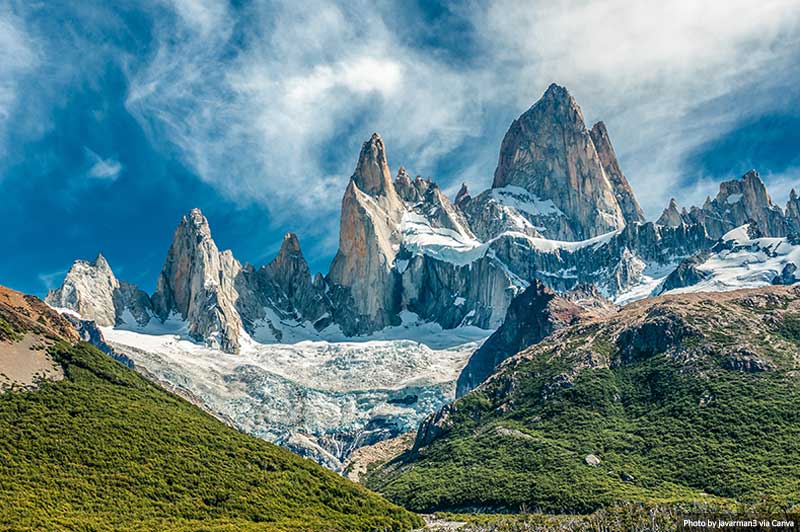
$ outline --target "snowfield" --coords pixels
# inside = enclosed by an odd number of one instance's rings
[[[415,429],[423,418],[454,397],[455,381],[472,353],[492,331],[469,327],[446,330],[435,324],[417,322],[414,315],[405,312],[403,325],[386,329],[369,337],[357,337],[341,341],[336,330],[322,331],[331,338],[306,340],[290,344],[257,343],[244,332],[241,354],[228,354],[189,340],[182,322],[175,320],[142,329],[101,328],[109,346],[131,358],[137,366],[166,386],[186,392],[212,412],[246,432],[283,445],[337,470],[352,449]]]
[[[707,291],[726,291],[744,288],[755,288],[770,285],[775,277],[779,275],[788,264],[800,267],[800,245],[793,245],[788,238],[765,237],[759,238],[749,238],[746,226],[741,226],[725,234],[721,240],[722,245],[718,246],[706,260],[695,268],[706,277],[695,285],[672,290],[666,293],[673,293]]]

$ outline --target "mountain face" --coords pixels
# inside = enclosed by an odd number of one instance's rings
[[[174,313],[187,322],[189,333],[193,338],[205,341],[226,351],[235,352],[239,350],[239,332],[242,327],[241,319],[235,307],[238,295],[235,288],[235,281],[241,270],[241,266],[229,252],[220,253],[212,238],[208,222],[199,209],[193,209],[188,216],[184,216],[176,231],[152,300],[154,309],[160,319],[165,320]]]
[[[661,287],[661,293],[671,293],[684,291],[725,291],[740,288],[753,288],[770,284],[793,284],[797,282],[794,273],[800,260],[800,241],[796,235],[788,237],[764,237],[758,226],[756,221],[727,232],[709,251],[702,251],[695,255],[684,260],[665,280]]]
[[[348,304],[342,305],[355,310],[355,319],[344,321],[345,329],[348,334],[364,333],[398,323],[396,316],[400,309],[396,277],[392,269],[400,240],[399,226],[404,212],[404,204],[394,188],[389,171],[383,140],[375,133],[370,140],[364,143],[356,169],[349,183],[342,201],[342,209],[339,250],[332,264],[328,279],[334,285],[344,288]]]
[[[421,519],[332,472],[262,440],[236,431],[180,398],[152,385],[137,373],[77,338],[67,321],[41,301],[0,287],[0,330],[12,331],[14,338],[0,338],[0,374],[20,377],[21,371],[41,361],[56,365],[51,373],[40,370],[47,383],[23,393],[16,388],[0,393],[0,450],[4,457],[0,464],[0,528],[7,530],[288,530],[331,531],[409,530],[421,526]]]
[[[787,235],[796,218],[796,196],[790,198],[786,214],[772,202],[765,185],[756,170],[750,170],[741,179],[722,182],[718,194],[713,200],[708,198],[702,207],[693,206],[688,212],[684,209],[679,213],[677,204],[673,199],[658,221],[659,224],[676,226],[682,223],[702,225],[711,238],[718,239],[732,229],[753,222],[766,235],[780,237]]]
[[[457,384],[456,397],[461,397],[476,387],[494,372],[495,368],[506,359],[525,348],[538,343],[557,329],[571,324],[579,320],[584,313],[582,308],[566,299],[560,297],[554,292],[545,287],[540,281],[535,281],[510,303],[504,322],[471,357],[458,379]]]
[[[79,260],[74,263],[67,274],[61,287],[56,290],[50,290],[44,301],[54,307],[71,309],[87,319],[95,321],[100,326],[122,325],[129,321],[131,325],[145,326],[151,319],[153,312],[149,296],[135,286],[117,279],[105,258],[101,254],[92,262]]]
[[[799,417],[800,387],[796,370],[800,361],[800,288],[796,286],[718,293],[678,294],[636,301],[613,314],[559,329],[541,342],[505,361],[496,373],[476,389],[431,415],[418,431],[416,448],[367,473],[366,485],[417,511],[462,511],[479,508],[484,511],[518,512],[521,508],[537,508],[544,512],[587,513],[608,504],[663,499],[680,502],[727,503],[763,500],[764,495],[789,506],[797,502],[797,470],[800,465]]]
[[[581,110],[574,99],[565,88],[552,84],[539,101],[512,124],[501,145],[500,156],[492,187],[496,189],[512,186],[522,188],[537,198],[550,200],[555,208],[541,213],[531,213],[531,221],[546,238],[554,240],[582,240],[619,229],[626,224],[626,214],[618,198],[623,199],[627,215],[634,221],[642,221],[641,211],[618,165],[604,125],[597,124],[595,138],[586,128]],[[595,144],[594,138],[600,143],[600,154]],[[612,172],[613,178],[606,173],[606,168]]]

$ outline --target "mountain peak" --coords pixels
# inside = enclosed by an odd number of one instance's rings
[[[462,183],[461,187],[455,197],[455,202],[457,205],[464,202],[471,198],[468,188],[466,183]]]
[[[95,259],[91,264],[93,266],[97,268],[101,268],[105,270],[111,270],[110,265],[102,254],[103,253],[98,253]]]
[[[581,240],[622,228],[628,222],[643,220],[643,215],[618,164],[603,124],[596,125],[594,138],[587,129],[580,108],[564,87],[552,84],[540,100],[513,122],[503,140],[492,187],[501,188],[511,185],[523,188],[540,200],[550,200],[556,208],[551,215],[532,221],[535,226],[544,228],[543,237],[560,240]]]
[[[546,90],[542,98],[542,99],[555,100],[560,100],[565,101],[574,100],[567,89],[563,86],[556,83],[551,83]]]
[[[684,222],[682,213],[679,209],[679,207],[674,197],[673,197],[656,222],[656,224],[665,226],[678,227]]]
[[[368,141],[364,142],[355,171],[351,179],[361,191],[370,195],[386,195],[393,187],[387,161],[384,141],[376,131]]]
[[[288,232],[284,235],[282,243],[280,248],[279,255],[296,255],[301,254],[301,250],[299,240],[296,234],[292,232]]]
[[[152,304],[157,315],[164,321],[172,312],[177,312],[188,322],[190,335],[195,339],[202,340],[227,352],[239,352],[238,336],[241,325],[239,317],[234,307],[235,299],[233,284],[241,267],[230,252],[220,253],[212,237],[208,221],[199,209],[195,208],[183,217],[176,230],[152,299]]]

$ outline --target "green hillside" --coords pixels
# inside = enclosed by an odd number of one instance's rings
[[[329,471],[276,446],[235,431],[185,401],[163,391],[87,344],[72,345],[61,341],[49,348],[67,374],[63,381],[43,383],[37,391],[0,393],[0,530],[56,530],[287,531],[404,530],[419,525],[419,518]]]
[[[367,484],[395,501],[415,510],[588,512],[617,502],[670,503],[759,503],[767,499],[781,508],[800,504],[800,295],[797,288],[770,288],[756,292],[672,296],[630,305],[611,318],[565,329],[508,362],[491,380],[442,411],[435,422],[422,427],[417,448],[369,473]],[[587,464],[589,454],[600,459],[595,466]]]

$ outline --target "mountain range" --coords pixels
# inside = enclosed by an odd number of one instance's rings
[[[183,390],[236,426],[299,451],[337,468],[353,449],[406,432],[453,397],[457,379],[459,396],[479,385],[506,358],[576,320],[643,298],[676,291],[723,290],[793,283],[800,254],[800,200],[793,190],[785,209],[773,203],[759,174],[752,169],[739,179],[721,183],[718,194],[701,205],[682,209],[673,198],[657,220],[648,222],[620,165],[603,122],[587,127],[578,104],[565,88],[552,84],[539,101],[514,121],[503,139],[491,188],[474,195],[464,186],[451,201],[434,181],[413,176],[402,165],[392,178],[385,143],[377,133],[364,143],[342,199],[339,248],[327,275],[311,273],[296,235],[287,233],[274,260],[260,267],[240,263],[231,251],[217,249],[208,220],[197,208],[179,220],[153,295],[117,278],[102,254],[92,262],[76,260],[60,287],[46,295],[46,303],[99,325],[110,347],[163,383]],[[513,314],[528,316],[524,330],[513,330]],[[494,336],[476,351],[478,344],[495,330]]]

